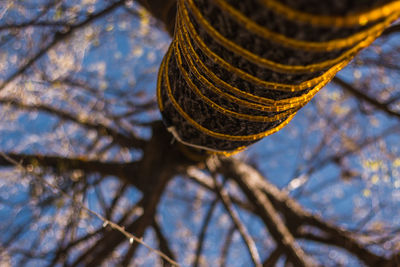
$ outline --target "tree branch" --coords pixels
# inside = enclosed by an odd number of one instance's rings
[[[62,110],[44,104],[40,104],[32,105],[23,103],[13,98],[0,98],[0,104],[8,104],[20,109],[28,111],[38,111],[47,113],[58,117],[61,119],[68,121],[73,122],[87,129],[95,130],[100,136],[111,136],[116,143],[124,147],[132,148],[131,147],[143,149],[147,141],[135,136],[131,133],[127,136],[105,125],[98,122],[92,122],[88,120],[84,120],[79,118],[72,114]]]
[[[239,215],[233,207],[232,203],[228,194],[218,183],[215,176],[214,178],[213,176],[215,190],[235,226],[238,230],[241,235],[244,242],[248,250],[250,255],[253,262],[256,267],[261,267],[261,260],[254,241],[241,221]]]
[[[395,33],[400,32],[400,24],[395,24],[385,29],[381,35],[381,36],[385,36]]]
[[[203,245],[208,227],[217,203],[218,203],[218,200],[219,199],[215,198],[210,205],[203,221],[197,243],[197,246],[195,254],[195,260],[193,265],[194,267],[198,267],[200,263],[200,259],[202,251]]]
[[[221,250],[221,255],[219,259],[219,261],[220,265],[218,266],[225,267],[226,265],[226,259],[228,255],[229,249],[232,243],[232,238],[236,228],[233,224],[229,229],[227,234],[226,235],[225,242],[222,244],[224,244]]]
[[[270,183],[256,170],[242,162],[232,159],[223,160],[225,168],[221,168],[222,171],[227,172],[237,181],[247,180],[266,195],[270,199],[273,206],[285,217],[286,225],[292,234],[296,237],[303,236],[306,234],[304,226],[312,226],[326,234],[325,239],[320,239],[326,244],[336,246],[346,250],[356,256],[368,266],[391,266],[395,263],[394,258],[388,259],[373,253],[367,249],[354,238],[353,234],[330,223],[324,221],[320,218],[306,211],[294,200],[289,197],[285,192],[281,191],[275,186]]]
[[[171,248],[167,239],[164,235],[160,226],[156,220],[155,218],[152,225],[157,237],[159,244],[159,249],[170,258],[175,261],[176,261],[176,257]]]
[[[93,14],[88,16],[85,20],[79,23],[72,25],[67,28],[65,32],[61,32],[59,31],[54,34],[52,41],[40,49],[36,54],[31,57],[14,72],[0,85],[0,91],[3,89],[11,82],[16,78],[24,73],[28,69],[38,60],[59,43],[72,35],[76,31],[81,28],[106,15],[125,3],[125,0],[120,0],[113,3],[108,6],[102,10]]]
[[[175,21],[177,6],[177,1],[175,0],[138,0],[138,2],[150,12],[154,18],[155,18],[162,22],[170,36],[172,36],[174,32]]]
[[[226,176],[231,178],[236,181],[247,197],[249,201],[253,203],[257,210],[257,214],[261,217],[278,246],[284,250],[291,262],[297,266],[311,266],[315,265],[314,261],[308,256],[304,252],[296,242],[293,236],[286,227],[284,223],[265,194],[260,190],[258,180],[255,176],[257,173],[253,168],[239,161],[230,159],[222,160],[218,170],[218,171]]]
[[[278,247],[276,247],[266,260],[263,263],[263,267],[272,267],[276,266],[277,261],[278,261],[282,254],[282,250]]]
[[[352,94],[354,96],[364,101],[378,109],[384,112],[388,115],[393,117],[400,118],[400,113],[391,110],[388,105],[377,100],[377,99],[367,95],[366,93],[354,87],[354,86],[347,82],[337,76],[335,77],[334,77],[332,81],[336,84],[340,86],[348,92]]]
[[[112,175],[126,180],[131,174],[136,172],[137,166],[136,162],[125,163],[113,162],[103,162],[95,160],[86,160],[82,158],[69,158],[57,156],[51,156],[38,154],[36,155],[32,154],[0,153],[0,166],[7,167],[16,166],[2,155],[4,155],[18,162],[25,167],[31,165],[34,167],[37,166],[43,168],[49,168],[55,171],[77,170],[81,170],[88,173],[99,173],[103,175]]]

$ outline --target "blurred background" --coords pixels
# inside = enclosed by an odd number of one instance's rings
[[[149,12],[149,7],[133,1],[80,0],[69,1],[27,0],[22,1],[0,0],[0,266],[170,266],[167,260],[114,229],[108,222],[114,222],[183,266],[252,266],[260,263],[266,266],[284,266],[293,263],[293,246],[322,266],[362,266],[385,262],[386,266],[395,266],[400,247],[400,93],[398,84],[400,76],[400,27],[396,23],[368,48],[364,50],[281,131],[266,138],[231,158],[194,162],[182,156],[161,124],[155,94],[159,64],[171,41],[162,20],[156,20]],[[282,224],[294,243],[285,248],[276,238],[277,222]],[[260,193],[273,210],[264,209],[257,202]],[[245,189],[245,180],[254,182]],[[82,205],[101,216],[95,216]]]

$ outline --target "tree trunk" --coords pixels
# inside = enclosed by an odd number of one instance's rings
[[[322,88],[361,50],[373,42],[387,26],[397,18],[396,10],[391,11],[380,7],[385,1],[334,1],[312,4],[308,1],[287,1],[283,3],[274,1],[192,0],[179,0],[174,38],[160,68],[158,87],[159,106],[168,129],[178,140],[186,145],[214,152],[230,153],[241,150],[264,137],[280,130],[290,121],[298,110],[302,107]]]

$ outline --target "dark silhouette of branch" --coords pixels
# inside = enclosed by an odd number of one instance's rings
[[[220,253],[221,255],[219,259],[219,266],[224,267],[226,266],[226,261],[229,251],[230,247],[232,243],[233,235],[236,229],[236,228],[233,224],[229,229],[226,235],[225,241]]]
[[[132,245],[133,241],[135,241],[134,245],[140,244],[143,245],[155,253],[159,255],[172,264],[177,266],[177,263],[170,259],[163,253],[152,248],[143,242],[142,238],[139,238],[131,233],[137,227],[133,227],[133,229],[126,229],[118,224],[108,220],[104,217],[98,213],[88,208],[84,205],[74,199],[56,185],[51,183],[47,181],[40,175],[33,170],[26,168],[21,164],[13,158],[8,155],[4,153],[0,152],[0,154],[4,160],[6,160],[12,164],[16,167],[29,173],[38,181],[43,185],[47,187],[56,193],[60,193],[64,197],[72,201],[74,205],[87,212],[91,215],[98,218],[104,223],[103,226],[109,225],[112,229],[117,231],[120,236],[122,235],[125,238],[129,238],[129,241]],[[142,230],[141,237],[147,226],[140,228],[143,219],[146,219],[146,215],[149,213],[154,213],[156,209],[158,201],[161,197],[161,194],[157,194],[157,197],[147,195],[141,200],[139,205],[145,209],[143,215],[133,222],[134,225],[139,222],[139,231]],[[90,263],[87,265],[92,266],[97,266],[96,263],[101,263],[113,250],[112,248],[111,251],[109,249],[107,255],[99,254],[97,258],[94,259],[94,264]],[[165,182],[159,184],[156,189],[164,189],[169,179],[163,181]],[[91,249],[89,249],[89,261],[92,261],[93,257],[92,259]],[[97,244],[95,244],[92,248],[95,248]],[[133,211],[132,210],[128,210],[128,213]]]
[[[297,266],[310,266],[315,265],[314,261],[308,257],[296,242],[291,232],[287,228],[287,227],[275,209],[274,206],[269,199],[261,190],[257,181],[257,177],[261,180],[262,176],[255,177],[257,172],[249,166],[241,162],[232,160],[223,160],[217,170],[221,173],[237,182],[240,187],[250,202],[254,204],[257,213],[263,221],[277,244],[284,250],[291,262]]]
[[[176,261],[176,257],[171,248],[170,247],[168,239],[165,237],[162,231],[161,227],[155,218],[152,226],[156,234],[158,241],[159,245],[159,249],[170,258]]]
[[[215,198],[211,203],[209,207],[205,217],[202,224],[197,243],[197,246],[195,254],[195,260],[193,265],[194,267],[198,267],[200,263],[200,257],[201,259],[203,245],[208,227],[210,223],[213,213],[218,202],[218,198]]]
[[[272,267],[276,266],[277,261],[278,261],[282,254],[282,252],[280,248],[278,247],[273,250],[273,251],[263,263],[263,267]]]
[[[0,25],[0,31],[4,30],[8,30],[19,29],[29,27],[59,27],[59,28],[71,26],[71,25],[66,22],[58,21],[39,21],[37,22],[33,21],[29,21],[27,22],[11,24]]]
[[[355,238],[354,233],[349,232],[330,223],[324,221],[320,218],[304,210],[296,201],[292,199],[284,192],[280,190],[275,186],[268,182],[258,171],[242,162],[232,159],[227,159],[222,161],[223,167],[219,169],[226,175],[228,175],[240,184],[244,180],[250,183],[264,193],[272,203],[273,207],[285,217],[286,225],[294,237],[301,237],[308,233],[307,237],[312,237],[315,242],[318,237],[311,233],[306,232],[301,226],[313,226],[320,230],[327,235],[318,240],[324,243],[345,249],[357,257],[368,266],[394,266],[395,258],[387,259],[386,258],[375,254],[367,249]],[[259,216],[263,216],[261,212]]]
[[[138,2],[150,12],[154,18],[158,19],[161,23],[162,22],[170,36],[172,36],[174,32],[175,20],[176,13],[177,7],[177,1],[175,0],[138,0]]]
[[[210,176],[206,175],[197,168],[193,166],[191,166],[186,169],[185,173],[188,177],[190,179],[201,186],[213,192],[216,190],[213,182]],[[232,202],[237,206],[245,210],[249,211],[253,213],[255,212],[254,206],[249,203],[238,198],[234,196],[230,196]]]
[[[109,257],[109,256],[122,242],[127,241],[125,236],[118,232],[114,231],[111,231],[106,234],[92,246],[82,253],[70,266],[78,266],[82,265],[89,266],[98,266]],[[145,194],[143,198],[138,205],[142,207],[143,211],[143,214],[125,227],[126,231],[131,233],[138,238],[142,238],[147,227],[151,226],[156,210],[158,204],[169,177],[163,177],[168,179],[162,183],[161,182],[155,186],[153,194]],[[129,253],[133,255],[137,247],[138,243],[134,242],[130,245],[135,248]],[[133,258],[124,258],[122,264],[129,264],[129,261]]]
[[[72,113],[46,104],[35,105],[25,104],[15,99],[1,99],[0,104],[9,104],[21,110],[45,112],[66,121],[76,123],[85,128],[97,131],[99,135],[112,137],[115,143],[123,147],[142,149],[143,156],[135,162],[123,163],[44,155],[33,155],[13,153],[5,154],[28,169],[36,167],[54,172],[66,172],[79,169],[87,173],[96,173],[118,177],[123,183],[108,206],[105,200],[102,206],[107,220],[111,220],[125,191],[132,185],[139,190],[143,197],[136,206],[143,209],[143,214],[133,219],[133,210],[127,210],[117,225],[125,225],[125,230],[142,239],[147,229],[153,228],[158,240],[160,250],[171,259],[175,259],[170,242],[162,232],[162,226],[155,220],[157,209],[168,184],[174,177],[185,174],[211,192],[215,192],[218,197],[212,202],[203,222],[198,239],[195,266],[199,265],[203,245],[214,209],[220,199],[235,225],[229,229],[220,259],[221,266],[225,265],[234,231],[238,229],[250,253],[252,259],[256,266],[261,264],[255,245],[234,207],[256,215],[264,222],[276,244],[275,250],[263,261],[263,266],[274,266],[280,258],[286,256],[286,260],[296,266],[311,266],[314,262],[297,244],[297,240],[312,241],[346,250],[368,266],[400,266],[399,257],[395,252],[390,259],[368,250],[368,245],[361,242],[356,232],[344,229],[307,211],[285,191],[268,182],[255,168],[233,158],[216,161],[216,172],[236,182],[241,190],[247,196],[247,201],[231,195],[210,176],[199,176],[191,170],[205,167],[186,158],[175,144],[171,144],[172,138],[160,121],[143,124],[152,128],[152,137],[148,140],[143,140],[124,130],[88,120],[82,121]],[[100,227],[96,230],[77,239],[68,240],[67,235],[77,222],[71,221],[64,227],[61,240],[55,250],[49,266],[61,263],[74,265],[97,266],[104,264],[118,247],[128,242],[127,235],[107,227]],[[0,90],[33,67],[48,51],[67,39],[76,31],[114,11],[118,7],[123,6],[125,1],[113,1],[102,10],[86,17],[83,21],[71,25],[65,22],[52,22],[37,20],[43,13],[32,21],[18,24],[0,25],[0,30],[19,29],[29,26],[38,27],[51,27],[56,31],[38,51],[28,59],[0,85]],[[312,173],[331,163],[336,163],[344,158],[359,152],[365,147],[394,132],[399,127],[393,127],[374,137],[367,138],[356,144],[354,148],[345,148],[340,152],[309,163],[307,174]],[[176,9],[176,0],[139,0],[151,13],[165,25],[172,36]],[[392,110],[388,102],[383,103],[338,77],[333,81],[364,102],[392,117],[400,118],[400,113]],[[133,242],[121,260],[120,265],[129,265],[135,256],[139,243]],[[83,244],[92,238],[97,240],[81,250],[73,262],[63,262],[64,256],[72,252],[76,253],[76,246]],[[11,252],[35,258],[48,256],[38,252],[31,246],[33,251],[17,249]],[[18,239],[26,229],[25,225],[14,230],[10,243]],[[394,25],[385,31],[383,35],[388,35],[400,31],[400,25]],[[0,167],[10,167],[14,166],[5,158],[0,156]],[[152,108],[154,103],[150,102],[142,105],[140,111]],[[135,111],[114,117],[114,119],[133,115]],[[85,189],[77,189],[77,193],[85,193]],[[134,11],[126,9],[130,13],[137,15]],[[63,196],[55,195],[53,199]],[[35,244],[43,239],[38,238]]]
[[[117,191],[112,199],[112,201],[109,206],[106,210],[105,212],[105,216],[107,219],[111,219],[113,216],[114,211],[115,213],[115,209],[119,201],[122,197],[128,188],[128,184],[129,183],[125,182],[123,183],[122,183],[118,191]]]
[[[305,239],[310,238],[310,240],[317,241],[330,245],[345,249],[357,257],[369,266],[377,266],[373,264],[384,264],[381,266],[390,266],[396,262],[396,253],[392,258],[388,259],[373,253],[367,249],[365,245],[360,244],[356,234],[336,226],[304,210],[296,201],[289,197],[287,193],[279,189],[267,181],[260,173],[250,166],[244,163],[234,159],[223,159],[223,167],[217,170],[229,178],[238,179],[238,176],[242,176],[242,181],[246,179],[253,182],[257,188],[270,199],[273,206],[276,210],[284,216],[285,220],[285,224],[292,235],[296,238],[301,238]],[[215,190],[211,185],[212,181],[210,177],[199,176],[189,167],[190,177],[201,185],[210,190]],[[309,232],[304,232],[303,226],[311,226],[325,234],[325,236],[321,237]],[[247,209],[247,210],[262,218],[263,214],[256,209]],[[287,254],[286,250],[281,247],[281,252]],[[256,202],[252,201],[253,206]],[[226,162],[232,162],[227,165]],[[237,171],[238,167],[241,171]]]
[[[83,242],[84,242],[104,232],[106,230],[103,228],[102,228],[97,229],[97,230],[87,234],[78,239],[69,241],[65,246],[59,246],[57,250],[55,251],[54,256],[51,261],[47,266],[50,267],[54,266],[58,263],[56,262],[65,261],[64,256],[68,254],[72,249]]]
[[[178,148],[170,143],[171,138],[161,122],[154,122],[152,126],[153,130],[153,135],[151,139],[147,144],[143,151],[143,156],[141,160],[137,162],[137,175],[133,181],[135,186],[143,193],[143,197],[138,206],[142,207],[144,212],[141,216],[132,222],[127,222],[125,229],[137,237],[143,237],[145,230],[153,224],[154,217],[157,207],[169,181],[184,170],[193,163],[182,155]],[[91,247],[82,253],[70,266],[80,265],[91,266],[98,266],[107,259],[110,254],[123,242],[127,240],[124,235],[114,231],[107,233]],[[137,243],[135,242],[130,246],[134,247],[129,251],[129,257],[123,259],[123,264],[128,264],[132,259],[137,247]]]
[[[125,3],[125,0],[120,0],[111,4],[102,10],[90,15],[83,21],[72,25],[68,27],[63,31],[57,31],[54,35],[52,41],[51,41],[37,52],[24,63],[3,82],[0,86],[0,91],[3,89],[11,82],[16,78],[21,75],[27,70],[38,60],[43,56],[51,49],[57,45],[57,44],[71,36],[75,31],[84,27],[98,19],[110,13]]]
[[[7,156],[18,162],[25,167],[30,165],[33,167],[49,168],[55,171],[64,171],[81,170],[87,173],[99,173],[103,175],[113,175],[125,179],[128,175],[136,172],[137,167],[137,163],[134,162],[130,163],[108,162],[103,162],[95,160],[86,160],[82,158],[71,158],[56,156],[43,155],[39,154],[35,155],[31,154],[4,153]],[[5,167],[14,167],[14,164],[5,158],[3,158],[3,152],[0,156],[0,166]]]
[[[389,108],[389,105],[386,104],[381,102],[375,98],[368,95],[352,85],[337,76],[331,81],[340,86],[348,92],[357,98],[362,100],[371,105],[379,110],[384,112],[388,115],[393,117],[400,118],[400,113],[394,111]]]
[[[383,31],[382,36],[385,36],[390,35],[394,33],[398,33],[400,30],[400,24],[394,24]]]
[[[75,115],[63,110],[60,108],[56,108],[49,105],[41,104],[26,104],[13,98],[0,98],[0,104],[11,105],[17,108],[27,111],[37,111],[44,112],[48,114],[56,116],[63,120],[73,122],[87,129],[95,130],[100,136],[111,136],[116,144],[118,144],[124,147],[132,148],[132,147],[141,149],[145,147],[146,141],[136,136],[132,133],[128,135],[121,133],[114,129],[99,122],[93,122],[88,119],[83,120]]]
[[[228,194],[224,188],[220,185],[218,183],[215,176],[213,177],[214,183],[214,187],[217,194],[223,204],[233,223],[238,230],[249,252],[251,258],[255,266],[261,267],[261,260],[254,241],[248,232],[246,228],[240,219],[239,215],[233,207],[232,202]]]

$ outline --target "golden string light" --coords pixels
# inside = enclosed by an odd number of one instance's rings
[[[262,2],[267,8],[292,20],[305,23],[309,23],[318,26],[325,26],[330,27],[334,26],[339,27],[346,27],[361,26],[381,19],[385,19],[391,15],[400,13],[400,1],[398,0],[392,1],[382,6],[378,7],[362,12],[357,12],[349,15],[343,16],[326,16],[311,14],[295,10],[275,0],[262,0]]]
[[[308,103],[360,50],[370,45],[400,14],[400,1],[396,1],[362,12],[355,10],[351,15],[335,16],[309,14],[292,8],[273,0],[251,0],[256,12],[268,11],[281,18],[297,24],[300,30],[304,27],[317,33],[331,29],[333,38],[319,42],[288,35],[283,29],[280,33],[267,23],[262,24],[241,9],[241,5],[231,0],[178,0],[178,8],[174,38],[161,64],[158,77],[157,90],[158,105],[169,130],[181,144],[206,151],[228,155],[241,151],[251,144],[278,131],[288,124],[298,110]],[[283,47],[291,60],[291,65],[283,56],[279,57],[259,51],[276,51]],[[243,42],[236,36],[244,36],[256,49],[243,46]],[[229,35],[229,30],[225,30],[225,25],[235,25],[236,35]],[[336,39],[334,33],[339,29],[346,33]],[[301,63],[303,52],[309,58],[307,63]]]

